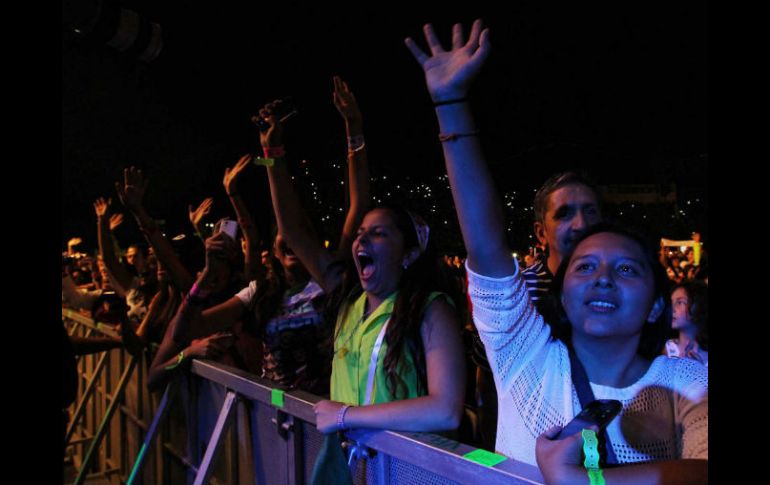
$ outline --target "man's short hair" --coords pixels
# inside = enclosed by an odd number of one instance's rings
[[[581,171],[566,171],[555,174],[548,178],[538,190],[535,196],[533,206],[535,222],[544,222],[548,206],[548,198],[550,194],[564,186],[578,184],[586,186],[593,192],[596,197],[598,205],[601,205],[601,194],[596,184],[588,175]]]

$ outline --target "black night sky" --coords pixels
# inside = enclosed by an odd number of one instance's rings
[[[492,53],[471,95],[485,150],[501,192],[518,191],[521,207],[531,205],[532,191],[556,170],[585,167],[600,184],[676,183],[680,193],[699,195],[707,204],[708,148],[707,10],[701,2],[638,3],[620,2],[599,7],[592,2],[474,1],[459,9],[446,2],[419,5],[415,2],[339,3],[255,2],[234,6],[226,2],[159,2],[119,0],[120,4],[163,26],[164,48],[157,59],[145,64],[98,41],[73,37],[65,10],[62,50],[63,98],[62,109],[62,245],[75,234],[84,238],[86,250],[95,248],[95,218],[91,202],[98,196],[112,196],[115,209],[122,211],[112,186],[129,164],[145,169],[151,181],[145,204],[152,216],[166,220],[169,233],[190,232],[186,207],[214,195],[215,209],[211,222],[231,211],[221,183],[225,167],[233,165],[241,154],[256,150],[259,142],[249,118],[264,102],[292,95],[300,113],[290,124],[286,145],[295,174],[307,170],[321,187],[317,216],[342,204],[342,171],[331,166],[344,160],[344,125],[331,102],[332,76],[338,73],[351,85],[362,110],[375,194],[382,197],[396,185],[434,184],[444,172],[435,119],[420,69],[402,42],[407,35],[423,43],[421,25],[431,21],[447,46],[452,23],[462,21],[467,32],[473,19],[480,16],[491,29]],[[261,225],[267,227],[270,215],[265,175],[255,167],[240,186]],[[434,198],[421,209],[429,219],[449,217],[445,230],[456,227],[448,193],[434,189]],[[123,245],[139,237],[131,220],[117,234]],[[705,207],[680,226],[695,225],[706,235]],[[95,0],[72,0],[86,12]],[[685,237],[675,226],[668,227],[666,236]],[[531,233],[531,224],[516,230],[525,236]]]

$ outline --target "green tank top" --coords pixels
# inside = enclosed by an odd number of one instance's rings
[[[374,345],[381,328],[391,316],[398,292],[393,293],[374,310],[367,318],[363,319],[366,297],[365,291],[352,304],[338,313],[336,326],[338,330],[334,345],[334,355],[332,364],[331,387],[330,396],[332,400],[353,405],[362,405],[365,400],[368,373]],[[372,396],[372,404],[389,402],[393,400],[388,389],[383,363],[387,350],[387,344],[384,340],[378,356]],[[398,373],[406,388],[406,395],[401,399],[409,399],[419,397],[425,393],[417,393],[417,371],[410,353],[405,351],[402,367]],[[426,302],[426,307],[436,298],[445,294],[438,292],[432,292]]]

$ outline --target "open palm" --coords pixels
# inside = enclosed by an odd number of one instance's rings
[[[423,29],[431,54],[430,56],[423,52],[411,37],[405,40],[406,45],[424,70],[427,86],[433,100],[437,102],[455,99],[465,96],[473,80],[480,70],[482,65],[490,50],[489,29],[482,29],[482,20],[476,20],[473,25],[467,43],[463,39],[462,26],[458,24],[453,25],[452,46],[450,51],[445,51],[438,40],[431,24],[426,24]]]

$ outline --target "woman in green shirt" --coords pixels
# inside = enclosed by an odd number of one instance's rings
[[[442,277],[443,266],[433,250],[427,224],[416,215],[398,207],[380,207],[367,212],[359,226],[352,245],[352,252],[329,252],[316,238],[305,217],[293,188],[283,155],[284,151],[281,141],[282,126],[274,112],[275,105],[269,104],[259,114],[271,127],[260,137],[264,151],[272,155],[274,163],[267,166],[273,205],[279,230],[287,243],[338,308],[335,332],[331,384],[331,400],[320,401],[315,407],[317,428],[326,434],[345,428],[382,428],[411,431],[435,431],[455,429],[459,424],[463,408],[465,372],[460,320],[449,295],[454,287],[448,279]],[[360,126],[355,126],[355,136],[349,136],[348,163],[365,154]],[[364,183],[369,174],[359,173],[350,179],[351,184]],[[344,271],[344,259],[351,263]]]

